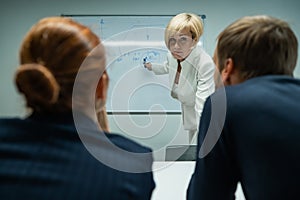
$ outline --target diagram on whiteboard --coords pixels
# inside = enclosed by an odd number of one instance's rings
[[[181,111],[179,102],[171,97],[168,75],[156,75],[143,67],[143,59],[147,58],[150,62],[163,64],[166,59],[167,49],[164,42],[164,29],[172,16],[157,16],[152,16],[77,16],[73,16],[74,19],[90,27],[101,38],[106,50],[106,67],[110,82],[109,86],[107,103],[106,107],[108,112],[177,112]]]

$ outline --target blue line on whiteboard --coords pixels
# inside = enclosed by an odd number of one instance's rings
[[[103,29],[102,25],[104,24],[104,19],[101,19],[100,22],[100,35],[101,33],[100,37],[104,36],[103,35]]]

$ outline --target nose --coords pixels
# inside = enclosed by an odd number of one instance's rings
[[[179,46],[178,41],[176,41],[174,47],[174,48],[178,49],[176,48],[180,48],[180,44]]]

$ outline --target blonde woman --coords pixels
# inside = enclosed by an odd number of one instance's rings
[[[166,62],[162,65],[148,62],[144,63],[144,67],[158,75],[161,74],[168,74],[172,97],[180,101],[182,113],[182,118],[184,129],[188,131],[189,143],[196,144],[196,134],[204,102],[208,96],[214,92],[215,85],[214,84],[214,73],[215,67],[211,57],[198,45],[199,40],[203,33],[203,23],[198,15],[191,13],[180,13],[172,18],[169,22],[165,30],[165,43],[169,51]]]

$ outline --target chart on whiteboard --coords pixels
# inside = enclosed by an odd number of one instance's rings
[[[164,38],[164,31],[167,24],[173,16],[159,16],[155,15],[145,16],[117,16],[113,15],[101,16],[78,16],[74,15],[72,18],[90,27],[100,38],[105,47],[106,53],[106,67],[109,78],[109,87],[106,108],[108,112],[177,112],[181,111],[179,102],[171,97],[168,75],[156,75],[143,67],[143,60],[144,58],[153,63],[163,64],[166,60],[166,55],[168,51],[165,45]],[[202,45],[202,38],[198,44]]]

